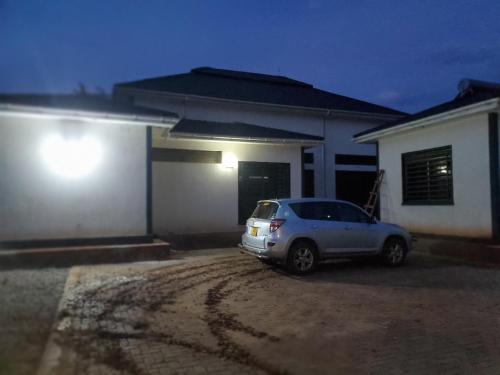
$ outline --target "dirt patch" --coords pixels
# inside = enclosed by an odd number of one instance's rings
[[[242,332],[257,339],[278,341],[279,338],[240,322],[236,315],[222,311],[220,306],[224,299],[238,290],[242,284],[266,272],[266,268],[251,258],[230,256],[219,258],[215,262],[160,268],[136,274],[129,274],[118,283],[104,283],[94,288],[75,293],[59,314],[59,320],[68,320],[70,328],[60,331],[56,342],[62,347],[70,347],[83,362],[91,360],[105,365],[117,371],[138,374],[148,373],[129,357],[121,344],[125,340],[140,340],[184,347],[192,351],[212,355],[270,374],[284,374],[285,372],[275,368],[271,364],[261,361],[231,339],[227,332],[232,331]],[[171,314],[173,310],[183,310],[186,306],[177,298],[191,290],[196,290],[204,285],[215,285],[205,290],[204,312],[200,320],[216,341],[208,343],[203,340],[194,340],[178,331],[177,321],[172,321]],[[165,322],[160,326],[154,323],[158,321]],[[275,273],[264,278],[276,277]]]
[[[64,350],[64,357],[54,374],[72,374],[87,373],[99,368],[106,373],[148,374],[158,372],[165,374],[207,372],[219,372],[245,374],[402,373],[410,367],[415,374],[433,373],[439,369],[444,373],[473,373],[485,368],[500,370],[500,348],[497,343],[499,304],[490,302],[500,299],[500,272],[493,269],[466,267],[429,257],[415,256],[405,268],[389,269],[375,265],[350,263],[328,264],[320,267],[317,273],[308,277],[290,277],[277,268],[264,265],[252,258],[236,254],[209,256],[172,265],[143,268],[80,268],[79,279],[59,315],[61,324],[57,341]]]
[[[500,245],[489,242],[483,242],[476,240],[465,240],[450,239],[435,237],[421,237],[415,246],[416,250],[435,255],[453,258],[463,262],[468,262],[475,265],[494,266],[500,265]]]

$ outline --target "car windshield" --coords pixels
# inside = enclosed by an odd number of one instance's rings
[[[251,214],[251,218],[264,219],[270,219],[274,218],[275,215],[279,206],[277,203],[273,202],[259,202],[252,215]]]

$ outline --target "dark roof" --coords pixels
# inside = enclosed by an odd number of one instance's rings
[[[500,91],[490,90],[492,91],[484,90],[484,91],[476,89],[474,92],[470,91],[462,95],[457,96],[456,98],[450,101],[437,105],[395,121],[389,122],[373,128],[361,132],[354,135],[355,138],[382,130],[429,117],[473,104],[495,98],[500,97]]]
[[[391,115],[405,115],[405,113],[396,110],[314,88],[312,85],[285,77],[203,67],[194,69],[187,73],[153,78],[130,82],[116,84],[115,89],[125,88],[138,89],[215,98],[260,103],[300,107]]]
[[[178,117],[176,113],[137,106],[131,104],[114,101],[104,95],[86,94],[61,94],[57,95],[43,94],[0,94],[0,103],[5,104],[22,105],[49,108],[55,109],[70,110],[87,111],[100,113],[125,115],[174,117]]]
[[[286,140],[304,140],[323,141],[323,137],[311,135],[295,132],[265,127],[256,125],[236,122],[229,123],[195,120],[183,118],[170,131],[171,134],[176,135],[187,134],[195,136],[207,137],[224,138],[253,139]]]

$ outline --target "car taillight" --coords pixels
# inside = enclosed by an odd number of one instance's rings
[[[270,232],[274,232],[277,230],[284,224],[286,220],[282,219],[272,219],[270,225]]]

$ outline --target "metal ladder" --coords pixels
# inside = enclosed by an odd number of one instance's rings
[[[365,211],[369,213],[371,217],[372,216],[373,216],[377,202],[379,196],[380,188],[384,175],[385,171],[382,169],[378,171],[377,177],[374,183],[372,190],[369,194],[368,202],[364,205],[364,207]]]

